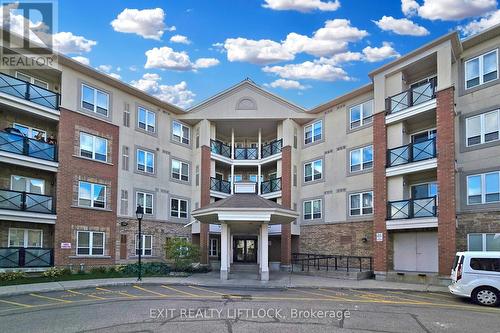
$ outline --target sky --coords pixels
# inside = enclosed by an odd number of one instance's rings
[[[458,30],[462,39],[500,22],[500,11],[496,0],[395,0],[391,1],[361,0],[208,0],[148,1],[88,0],[82,1],[58,0],[58,31],[54,36],[54,44],[59,51],[97,69],[182,108],[188,108],[248,77],[262,87],[304,108],[311,108],[370,82],[368,76],[370,71],[450,31]]]

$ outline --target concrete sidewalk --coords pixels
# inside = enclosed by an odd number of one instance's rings
[[[60,291],[70,289],[79,289],[93,287],[120,285],[141,284],[192,285],[210,287],[260,288],[293,288],[297,287],[316,288],[369,289],[420,291],[448,292],[448,288],[437,286],[370,280],[354,280],[319,277],[300,275],[278,272],[272,272],[269,281],[258,281],[256,275],[244,273],[231,274],[229,280],[223,281],[219,280],[219,272],[211,272],[203,274],[197,274],[187,277],[147,277],[138,283],[135,278],[121,278],[65,281],[44,283],[31,284],[7,286],[0,287],[0,297],[21,294],[36,292]]]

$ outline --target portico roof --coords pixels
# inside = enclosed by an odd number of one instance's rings
[[[202,208],[197,209],[192,212],[193,217],[202,223],[209,223],[234,222],[238,221],[243,222],[263,222],[271,224],[284,224],[293,222],[298,217],[298,213],[275,202],[264,198],[256,194],[246,193],[237,193],[227,198],[220,200]]]

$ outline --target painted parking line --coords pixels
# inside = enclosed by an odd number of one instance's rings
[[[347,299],[331,295],[322,294],[309,291],[296,289],[290,289],[292,290],[301,293],[318,296],[324,297],[324,298],[333,300],[337,300],[342,301]]]
[[[76,295],[80,295],[95,299],[104,300],[106,300],[106,298],[89,294],[86,294],[72,290],[68,290],[70,289],[66,290],[68,292]]]
[[[132,287],[134,288],[141,291],[149,293],[155,295],[163,297],[168,297],[169,295],[161,293],[147,289],[146,288],[135,285]]]
[[[0,302],[7,304],[14,305],[21,307],[29,308],[34,306],[32,305],[24,304],[16,302],[4,300],[0,300]],[[10,310],[9,308],[8,310]]]
[[[419,299],[423,299],[429,301],[429,300],[437,302],[445,302],[451,304],[457,304],[456,299],[454,303],[452,299],[447,299],[439,298],[435,296],[425,296],[417,294],[394,291],[388,291],[388,293],[399,295],[401,295],[407,298],[409,297],[410,298],[414,297]],[[399,296],[397,296],[401,298],[403,297]]]
[[[45,295],[41,295],[33,293],[31,293],[28,295],[35,297],[47,300],[50,300],[65,303],[72,303],[72,301],[58,298],[46,296]]]
[[[178,293],[190,296],[191,297],[202,297],[204,296],[198,295],[181,290],[170,286],[162,285],[160,286],[162,287]]]
[[[129,298],[135,298],[139,296],[132,295],[126,292],[119,291],[115,291],[108,289],[100,287],[96,287],[96,290],[104,291],[109,293],[122,295]]]

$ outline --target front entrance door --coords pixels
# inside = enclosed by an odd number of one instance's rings
[[[438,247],[437,232],[406,232],[402,233],[394,233],[394,270],[400,271],[433,272],[438,272]]]
[[[257,256],[257,243],[256,239],[250,239],[236,238],[235,236],[233,246],[233,258],[234,262],[252,262],[252,263],[256,262]]]

